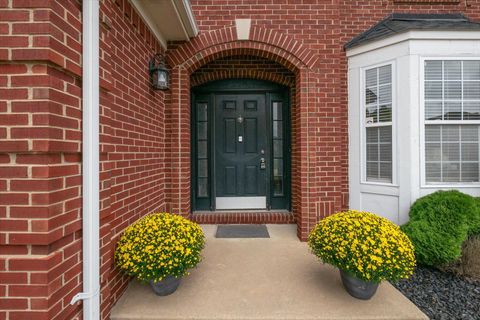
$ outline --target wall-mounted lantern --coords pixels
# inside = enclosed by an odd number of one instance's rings
[[[149,67],[150,81],[153,88],[157,90],[165,90],[169,88],[169,72],[165,65],[165,61],[164,57],[160,54],[155,54],[151,59],[149,63]]]

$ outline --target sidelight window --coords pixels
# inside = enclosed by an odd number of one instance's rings
[[[201,102],[197,103],[196,114],[196,126],[197,130],[196,139],[197,171],[197,197],[202,198],[209,198],[208,177],[209,174],[208,169],[208,110],[207,103]]]
[[[272,104],[272,125],[273,131],[272,135],[273,139],[273,196],[284,196],[284,159],[283,146],[284,142],[283,127],[284,123],[283,114],[283,107],[282,102],[274,101]]]

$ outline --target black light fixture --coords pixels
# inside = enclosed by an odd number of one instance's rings
[[[149,67],[150,81],[153,88],[157,90],[165,90],[169,88],[169,72],[165,65],[165,61],[164,57],[160,54],[155,54],[151,59],[149,63]]]

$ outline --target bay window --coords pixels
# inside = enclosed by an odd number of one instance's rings
[[[424,101],[425,137],[424,143],[425,149],[425,180],[427,184],[450,183],[465,183],[478,182],[480,177],[479,163],[480,153],[479,147],[480,141],[480,60],[424,60]]]
[[[365,172],[366,181],[371,182],[375,182],[392,183],[392,65],[390,64],[365,70],[364,92],[365,94],[364,103],[365,149],[365,161],[366,165]]]

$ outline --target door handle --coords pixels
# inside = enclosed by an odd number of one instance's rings
[[[265,157],[264,159],[263,156],[260,160],[260,169],[264,170],[266,167]]]

